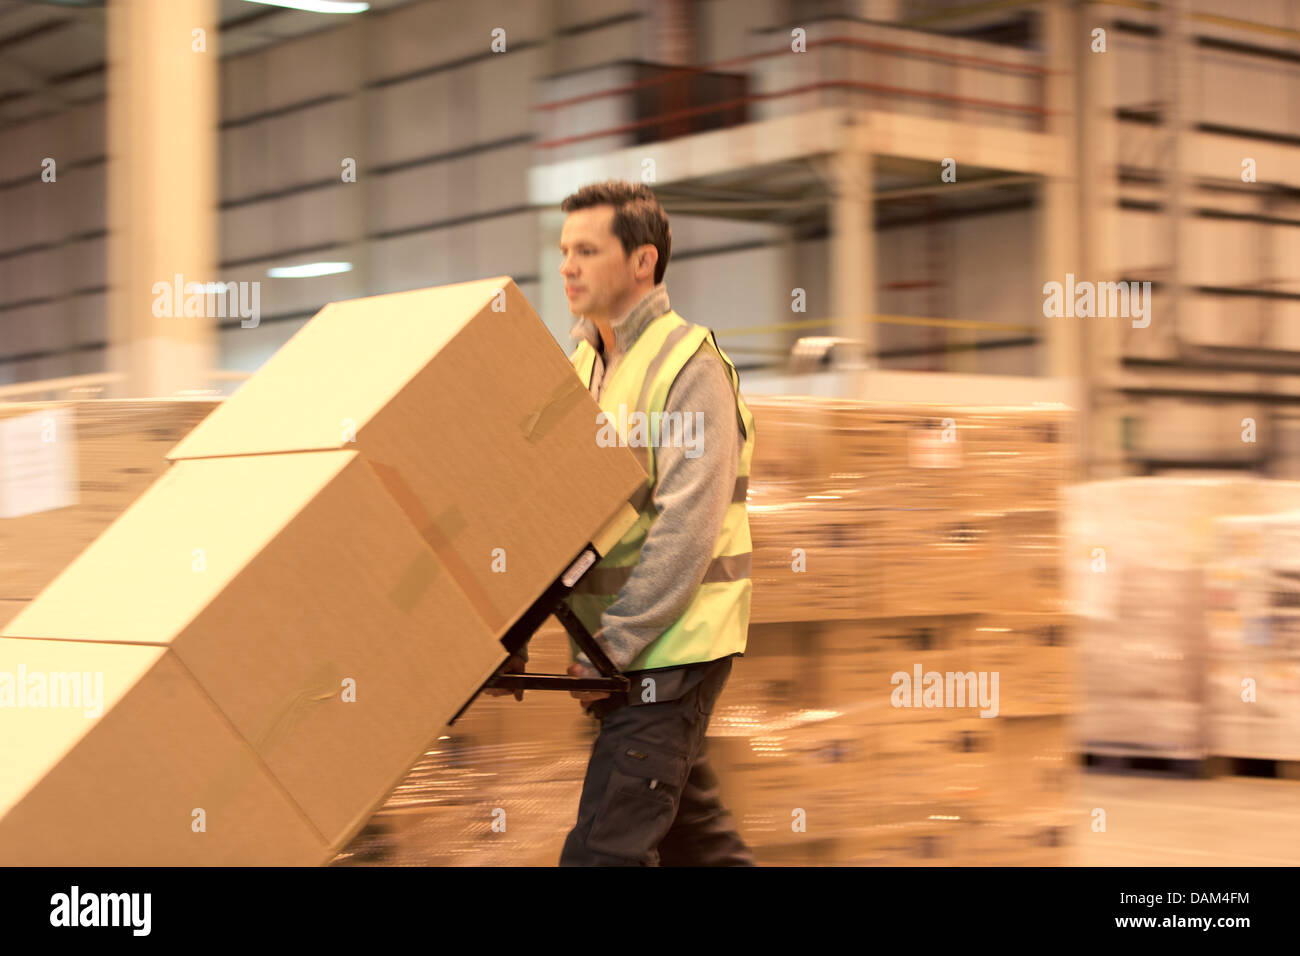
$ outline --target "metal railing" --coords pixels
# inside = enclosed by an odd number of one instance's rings
[[[768,92],[755,92],[718,102],[670,110],[603,128],[566,136],[543,135],[534,147],[545,151],[604,137],[617,136],[722,111],[734,111],[743,106],[824,91],[843,91],[915,98],[952,106],[1004,111],[1044,118],[1051,114],[1043,104],[1046,95],[1041,83],[1035,101],[1029,103],[978,97],[912,86],[831,77]],[[969,67],[1020,74],[1042,80],[1056,72],[1043,66],[988,57],[946,52],[905,43],[895,43],[841,35],[806,40],[804,57],[820,50],[839,48],[857,52],[875,52],[891,57],[933,60],[946,66]],[[534,104],[532,110],[543,115],[544,119],[570,108],[638,92],[668,84],[680,84],[689,78],[741,68],[779,56],[791,56],[789,44],[781,47],[703,65],[674,67],[670,72],[600,90]],[[836,62],[827,73],[843,65]]]

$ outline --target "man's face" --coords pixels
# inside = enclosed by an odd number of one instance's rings
[[[612,230],[615,208],[611,205],[601,205],[573,211],[566,217],[560,241],[561,262],[560,271],[564,277],[566,297],[572,315],[611,320],[617,318],[630,294],[636,287],[636,254],[628,256]]]

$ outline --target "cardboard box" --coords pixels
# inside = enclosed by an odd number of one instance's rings
[[[193,866],[321,864],[332,854],[325,840],[174,653],[163,646],[4,639],[0,640],[0,676],[31,688],[33,674],[83,677],[71,684],[49,678],[47,688],[62,687],[57,699],[47,695],[43,706],[0,706],[0,843],[0,866]],[[72,690],[84,688],[89,673],[91,694],[72,698]]]
[[[735,661],[725,688],[715,707],[710,726],[723,734],[739,733],[745,727],[760,728],[787,721],[802,711],[824,707],[827,702],[819,682],[819,625],[793,622],[750,625],[745,654]]]
[[[870,551],[873,523],[872,515],[843,492],[823,492],[812,498],[803,497],[770,504],[771,495],[761,487],[752,497],[749,507],[753,555],[753,621],[759,623],[854,618],[861,617],[868,606],[878,604],[879,577]]]
[[[953,717],[941,708],[915,706],[915,694],[904,694],[915,683],[915,668],[920,665],[923,684],[926,673],[964,670],[965,652],[961,645],[960,620],[933,616],[860,621],[830,622],[822,625],[817,664],[822,707],[853,713],[860,723],[888,724]],[[907,687],[893,679],[899,673],[909,678]],[[901,702],[911,702],[910,706],[895,706],[896,692]]]
[[[958,866],[970,862],[968,847],[972,838],[972,825],[967,821],[946,816],[937,816],[933,819],[911,819],[904,822],[881,823],[849,832],[837,847],[838,861],[846,865],[894,867],[899,866]]]
[[[903,509],[872,512],[873,530],[869,547],[872,573],[878,582],[874,601],[868,603],[864,616],[889,618],[905,616],[966,613],[983,607],[987,599],[985,570],[991,563],[987,531],[977,516],[938,509]]]
[[[1257,651],[1253,655],[1241,654],[1233,658],[1211,661],[1207,680],[1208,746],[1211,754],[1258,759],[1300,760],[1300,661],[1280,660],[1267,653]],[[1251,701],[1243,698],[1247,693],[1246,680],[1253,682],[1250,688]]]
[[[1206,573],[1209,639],[1207,691],[1209,750],[1216,755],[1292,761],[1300,757],[1300,630],[1296,545],[1300,535],[1300,513],[1224,518],[1216,522],[1214,557]]]
[[[767,483],[777,483],[797,494],[811,493],[830,482],[833,469],[835,452],[828,430],[825,411],[820,403],[814,404],[797,397],[754,396],[745,400],[754,417],[756,434],[763,436],[755,444],[750,475]]]
[[[5,629],[5,636],[165,647],[249,745],[331,848],[341,845],[359,828],[451,717],[506,657],[505,651],[363,458],[352,451],[241,457],[178,462]],[[147,736],[170,720],[168,701],[142,682],[123,699],[153,719],[137,730]],[[187,758],[199,773],[208,757],[197,748]],[[92,800],[97,784],[85,778],[83,795]],[[75,823],[66,820],[68,841],[78,839]],[[66,854],[51,844],[51,857]]]
[[[2,628],[14,617],[24,609],[29,602],[25,600],[0,600],[0,628]]]
[[[646,483],[645,474],[628,448],[599,446],[598,406],[582,385],[565,355],[510,278],[496,278],[330,304],[277,351],[248,382],[170,452],[173,460],[335,449],[354,449],[373,466],[488,627],[500,635],[554,580],[599,529]]]
[[[1069,618],[1059,614],[1025,614],[1012,612],[979,615],[965,626],[963,638],[967,647],[966,666],[977,672],[998,673],[998,716],[1021,717],[1064,714],[1075,710],[1074,646],[1070,640]]]
[[[981,817],[1002,792],[996,774],[996,720],[955,716],[956,712],[949,709],[947,719],[899,722],[880,729],[873,739],[878,747],[871,756],[872,782],[867,793],[872,803],[873,823],[896,824],[936,819],[969,819]]]
[[[25,452],[36,455],[23,480],[13,468],[0,470],[0,497],[11,500],[21,514],[0,518],[0,600],[30,600],[164,472],[168,450],[220,404],[210,399],[146,400],[142,399],[0,404],[0,458]],[[31,492],[62,489],[44,502],[30,502]],[[35,432],[16,429],[24,421],[32,423]]]
[[[840,839],[848,829],[865,824],[868,805],[862,798],[862,789],[869,784],[866,761],[873,748],[871,739],[840,720],[804,721],[782,728],[738,736],[708,736],[707,755],[718,776],[720,796],[735,820],[742,837],[753,846]]]
[[[1064,804],[1075,762],[1067,731],[1066,718],[1059,716],[1039,716],[1035,717],[1009,717],[995,722],[995,773],[1006,798],[996,801],[1015,815],[1059,810]]]
[[[1039,508],[1058,510],[1062,492],[1069,479],[1076,439],[1073,428],[1073,413],[1065,408],[956,408],[955,417],[965,446],[967,479],[979,492],[979,505],[986,510],[1023,509],[1029,501]]]
[[[1087,827],[1087,820],[1072,816],[1063,809],[1009,818],[997,818],[981,821],[969,830],[963,862],[975,866],[1024,866],[1043,867],[1067,865],[1071,827],[1077,832]]]
[[[1062,545],[1059,530],[1059,515],[1056,511],[1035,507],[1010,510],[983,516],[982,528],[989,550],[979,563],[994,570],[995,578],[982,593],[980,610],[1015,611],[1030,613],[1062,612]]]
[[[754,621],[826,621],[1003,610],[1060,610],[1060,547],[1055,514],[1070,455],[1069,412],[1057,409],[963,408],[780,397],[755,402],[756,420],[770,423],[753,467],[750,500],[751,533],[754,540]],[[1028,502],[1036,509],[1027,515],[1013,513]],[[799,549],[805,566],[796,569],[794,548]]]

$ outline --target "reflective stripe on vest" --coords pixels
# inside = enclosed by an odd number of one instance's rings
[[[591,594],[616,594],[630,577],[635,565],[603,568],[598,565],[587,572],[574,589],[574,593]],[[711,559],[701,583],[729,582],[749,578],[751,574],[752,552],[736,555],[726,555]]]
[[[658,514],[652,501],[656,480],[656,459],[651,447],[661,438],[659,425],[669,389],[688,360],[706,343],[722,360],[735,392],[737,423],[744,436],[735,486],[700,586],[683,613],[625,669],[643,670],[712,660],[745,650],[750,609],[752,553],[745,502],[754,441],[753,419],[739,392],[739,375],[708,329],[687,323],[672,310],[650,322],[604,383],[599,403],[606,425],[619,431],[620,443],[626,445],[632,412],[645,414],[647,442],[630,448],[642,463],[649,480],[632,499],[639,520],[596,566],[589,570],[566,601],[593,634],[600,628],[602,612],[614,602],[639,561],[640,550]],[[582,342],[570,358],[582,382],[590,389],[596,354],[590,343]],[[626,415],[620,416],[620,406],[626,406]]]

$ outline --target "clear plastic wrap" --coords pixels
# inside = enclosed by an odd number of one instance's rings
[[[1072,703],[1068,633],[1060,595],[1059,503],[1071,452],[1071,414],[1063,408],[947,408],[799,398],[752,399],[757,445],[748,489],[755,598],[747,652],[737,663],[709,724],[708,752],[726,802],[761,864],[1052,865],[1066,861],[1067,720]],[[480,865],[554,865],[572,825],[595,727],[566,693],[479,700],[401,786],[339,862]],[[997,719],[980,717],[980,707],[895,707],[893,675],[919,666],[924,674],[999,674]],[[554,624],[532,641],[530,670],[562,673],[568,646]]]

